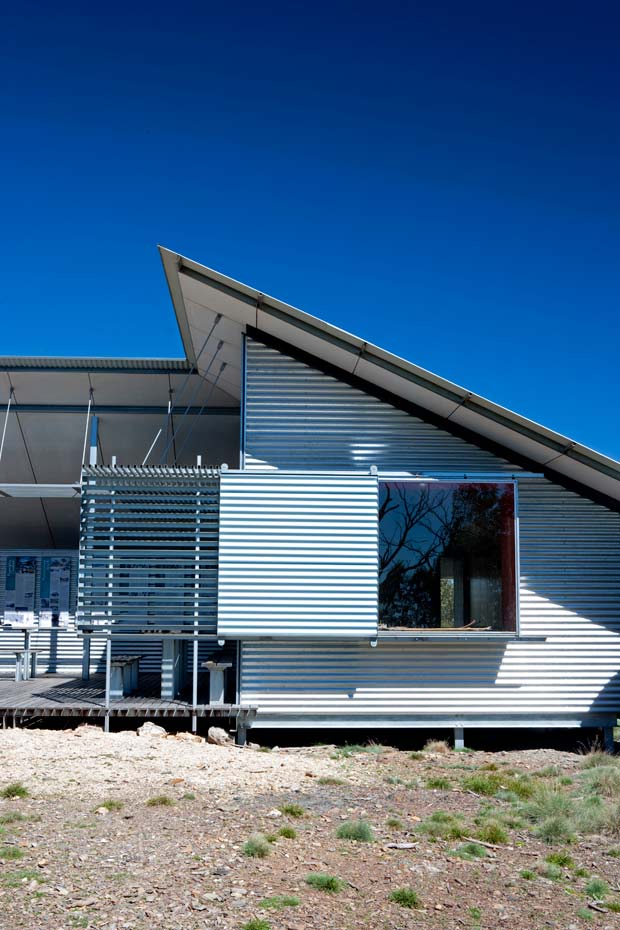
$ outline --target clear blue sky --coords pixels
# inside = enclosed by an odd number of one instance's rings
[[[517,2],[267,4],[53,3],[25,1],[3,9],[0,32],[2,336],[0,354],[179,355],[182,349],[156,249],[158,242],[334,323],[613,457],[620,458],[619,396],[620,134],[620,9],[616,3]]]

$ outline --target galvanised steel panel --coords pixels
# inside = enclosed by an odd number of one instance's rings
[[[377,635],[378,482],[375,476],[349,473],[336,474],[271,472],[257,474],[242,471],[221,473],[218,608],[218,637],[284,636],[289,637],[360,637]]]
[[[550,718],[575,720],[602,713],[618,713],[620,703],[620,515],[544,479],[519,478],[519,468],[253,340],[248,340],[245,448],[245,466],[255,473],[285,468],[366,470],[372,464],[385,471],[420,472],[509,472],[518,478],[520,554],[520,636],[543,638],[536,642],[482,643],[380,642],[376,650],[360,643],[298,644],[291,642],[242,644],[241,699],[259,704],[259,719],[268,722],[316,718],[334,726],[373,719],[437,718],[443,714],[505,719],[515,714],[521,720]]]
[[[358,469],[366,471],[372,464],[383,470],[394,470],[412,474],[429,471],[504,471],[511,473],[521,470],[502,459],[362,391],[286,355],[249,337],[246,348],[245,433],[245,468],[251,470],[288,469]]]
[[[86,468],[83,473],[80,548],[80,576],[78,590],[78,624],[84,628],[111,627],[115,633],[147,632],[214,634],[216,624],[219,477],[213,469],[154,467]]]

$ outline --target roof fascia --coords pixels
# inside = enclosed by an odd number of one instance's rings
[[[179,274],[183,260],[181,256],[162,246],[158,246],[159,251],[166,279],[187,361],[191,367],[195,368],[197,360],[184,300],[179,279]]]

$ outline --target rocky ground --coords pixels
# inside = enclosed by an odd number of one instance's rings
[[[508,928],[518,930],[620,927],[620,816],[616,800],[620,768],[608,760],[549,750],[490,753],[451,751],[441,744],[416,754],[379,746],[259,750],[194,742],[190,736],[139,736],[134,732],[107,734],[84,725],[72,731],[6,729],[0,737],[0,815],[0,927],[4,930],[62,930],[79,927],[97,930],[243,930],[353,930],[357,928]],[[363,821],[352,828],[366,834],[366,841],[338,838],[337,830],[351,821]],[[330,875],[332,891],[308,884],[306,878],[317,872]]]

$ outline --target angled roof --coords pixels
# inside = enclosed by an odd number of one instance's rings
[[[174,252],[160,247],[162,261],[188,362],[234,397],[241,397],[241,345],[244,331],[258,331],[341,371],[343,375],[359,379],[371,387],[427,411],[447,429],[466,431],[520,459],[526,460],[549,477],[588,489],[609,502],[620,502],[620,463],[562,435],[324,321]]]

